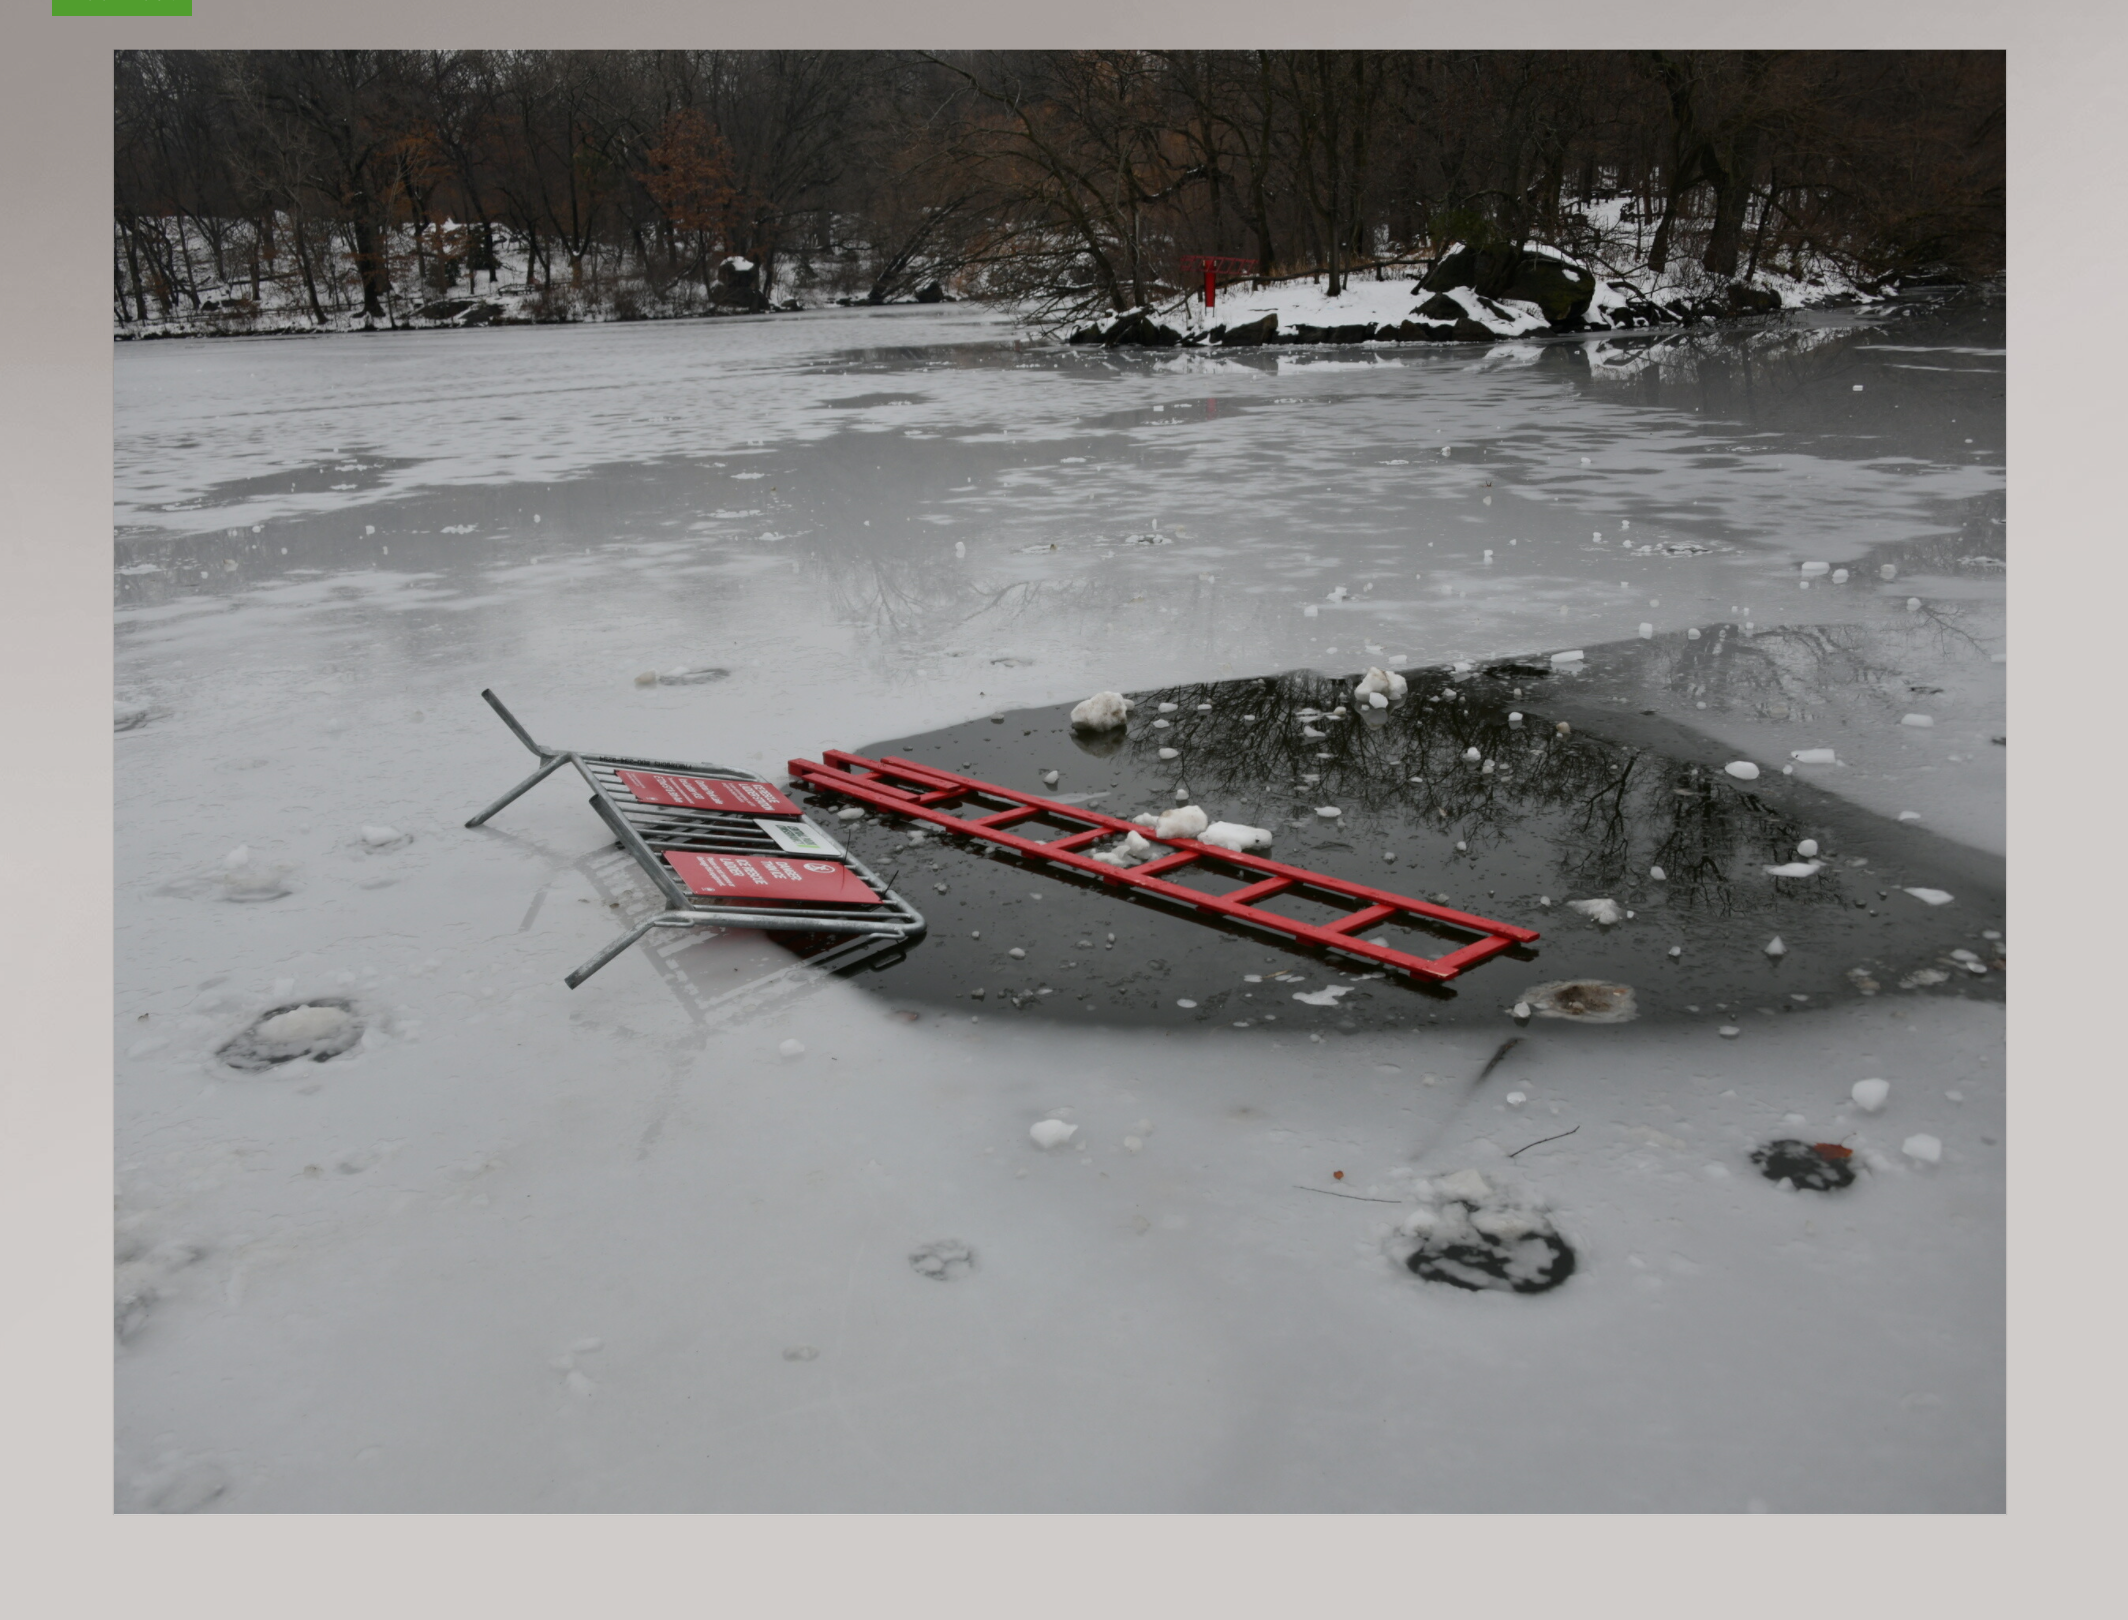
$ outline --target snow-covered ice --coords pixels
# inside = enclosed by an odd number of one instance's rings
[[[1051,951],[1161,989],[1123,901],[1109,942],[956,911],[974,856],[937,842],[905,856],[901,884],[987,966],[951,1014],[896,996],[894,968],[748,1006],[716,1002],[789,960],[742,935],[640,944],[573,993],[560,983],[644,902],[579,793],[546,784],[476,831],[460,824],[530,767],[476,694],[493,685],[542,741],[780,774],[784,761],[1080,698],[1314,667],[1352,691],[1365,668],[1516,658],[1550,672],[1517,701],[1545,722],[1483,739],[1500,767],[1601,731],[1553,726],[1546,696],[1622,641],[1675,660],[1630,703],[1705,736],[1707,764],[1836,744],[1848,770],[1796,774],[1875,816],[1918,805],[1932,837],[1981,853],[1999,812],[2002,668],[1959,646],[1999,647],[2002,575],[1959,570],[1942,537],[2001,500],[2000,405],[1872,358],[1863,316],[1800,317],[1767,338],[1677,332],[1528,344],[1576,364],[1484,365],[1482,345],[1348,355],[1016,353],[1009,325],[958,305],[707,322],[123,346],[115,359],[115,521],[118,575],[118,690],[152,718],[116,735],[117,1500],[126,1511],[1704,1511],[1763,1497],[1799,1511],[2001,1511],[2002,1017],[1994,973],[1895,989],[1934,957],[1879,964],[1882,994],[1761,1016],[1846,972],[1798,947],[1758,1001],[1606,1029],[1500,1016],[1594,931],[1481,881],[1485,833],[1425,890],[1549,931],[1534,964],[1486,963],[1454,986],[1490,1025],[1343,1029],[1398,988],[1237,942],[1222,993],[1168,986],[1161,1029],[1018,1022]],[[1868,1176],[1827,1223],[1749,1172],[1748,1150],[1822,1078],[1875,1070],[1955,1089],[1936,1173]],[[1540,1189],[1582,1266],[1543,1298],[1479,1297],[1414,1275],[1369,1232],[1414,1210],[1305,1193],[1483,1168],[1527,1176],[1487,1222],[1508,1229]],[[1377,838],[1333,759],[1307,797],[1199,792],[1295,847]],[[243,1071],[215,1054],[256,1019],[327,999],[364,1034],[333,1058]],[[1551,892],[1605,893],[1663,951],[1644,843]],[[1701,386],[1783,365],[1804,348],[1871,369],[1865,395],[1794,370],[1780,390]],[[1023,764],[1014,787],[1138,744],[1119,723]],[[1826,444],[1809,408],[1831,386],[1867,418],[1868,454]],[[1857,586],[1797,593],[1791,581],[1836,534]],[[1899,728],[1906,683],[1944,687],[1931,735]],[[947,1288],[911,1258],[944,1241],[972,1256]],[[1925,581],[1926,614],[1875,588],[1880,568]],[[1386,718],[1373,708],[1313,729],[1319,751]],[[637,686],[638,671],[714,668],[717,680]],[[1943,1393],[1947,1422],[1899,1407],[1915,1387]],[[1635,547],[1590,547],[1628,509]],[[1473,1094],[1468,1083],[1511,1035],[1524,1040]],[[1499,776],[1410,768],[1487,793]]]

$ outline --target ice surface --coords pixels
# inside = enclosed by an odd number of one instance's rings
[[[1030,912],[954,913],[978,858],[937,843],[901,856],[900,884],[988,963],[953,1017],[895,999],[893,968],[714,1024],[707,1003],[789,957],[740,935],[638,945],[574,993],[559,981],[649,903],[574,790],[550,781],[475,832],[458,825],[530,768],[476,693],[493,684],[544,741],[778,772],[788,760],[1047,704],[1281,669],[1485,660],[1629,640],[1667,659],[1617,712],[1700,729],[1713,760],[1839,743],[1838,793],[1919,806],[1953,838],[2003,751],[1952,771],[1896,719],[1906,681],[1949,686],[1960,635],[1996,646],[2001,576],[1947,579],[1930,546],[2001,492],[2000,462],[1936,452],[1911,419],[1990,410],[1972,380],[1945,405],[1921,374],[1870,373],[1868,437],[1832,443],[1812,368],[1852,363],[1859,325],[1809,321],[1762,352],[1712,332],[1544,345],[1542,364],[1481,369],[1482,345],[1329,369],[1291,350],[1213,372],[1204,357],[1015,353],[1009,329],[960,306],[735,320],[272,342],[126,344],[115,358],[114,518],[121,566],[197,557],[211,580],[119,576],[118,688],[156,718],[117,740],[117,1052],[167,1029],[169,1045],[117,1062],[117,1195],[128,1231],[201,1257],[136,1278],[116,1370],[119,1501],[234,1511],[1689,1511],[1759,1496],[1802,1511],[2000,1511],[2001,1150],[2000,1004],[1892,988],[1926,956],[1882,964],[1880,997],[1776,1018],[1711,1007],[1688,1026],[1536,1024],[1464,1113],[1454,1112],[1528,980],[1580,971],[1557,917],[1533,968],[1487,963],[1453,988],[1490,1026],[1341,1030],[1381,982],[1313,1007],[1239,973],[1302,961],[1202,930],[1232,961],[1226,999],[1168,984],[1160,1032],[1020,1023],[1005,998],[1042,987],[1000,949]],[[1379,1182],[1420,1143],[1425,1175],[1482,1163],[1576,1122],[1580,1133],[1521,1155],[1590,1265],[1543,1300],[1470,1299],[1351,1249],[1399,1209],[1288,1189]],[[1853,1073],[1874,1052],[1969,1098],[1941,1130],[1947,1175],[1888,1177],[1811,1235],[1740,1150],[1796,1100],[1797,1075]],[[379,1008],[361,1051],[262,1081],[200,1066],[290,978]],[[1380,875],[1365,802],[1328,761],[1318,791],[1289,801],[1290,775],[1207,801],[1298,846],[1352,838]],[[1930,578],[1926,615],[1880,592],[1785,586],[1830,534],[1861,581],[1886,558]],[[304,882],[262,906],[171,889],[239,842]],[[1088,951],[1116,978],[1161,989],[1134,905]],[[1631,902],[1652,847],[1611,848],[1593,828],[1586,883]],[[1473,874],[1424,878],[1472,909],[1546,925],[1542,908]],[[1948,748],[1997,703],[1997,665],[1933,703]],[[982,1258],[967,1281],[935,1288],[907,1256],[947,1232]],[[334,451],[390,463],[357,491],[278,478]],[[1583,549],[1619,510],[1677,554]],[[708,684],[635,686],[634,673],[713,659],[732,673]],[[607,1345],[574,1395],[550,1359],[588,1334]],[[1011,1146],[1067,1102],[1077,1133],[1048,1155]],[[1558,746],[1542,682],[1510,752]],[[382,858],[353,836],[369,821],[419,834]],[[1376,590],[1304,618],[1294,605],[1372,576]],[[1960,1422],[1927,1425],[1898,1402],[1938,1390]],[[1090,754],[1035,757],[1096,792]],[[1728,606],[1757,608],[1748,666]],[[1168,545],[1119,544],[1160,513]],[[1333,794],[1354,834],[1308,813]],[[1846,672],[1895,669],[1888,694]],[[1533,1098],[1503,1130],[1505,1089]]]

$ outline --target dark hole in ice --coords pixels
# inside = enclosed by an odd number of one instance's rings
[[[1470,1290],[1502,1290],[1525,1294],[1542,1293],[1560,1285],[1573,1274],[1577,1263],[1574,1249],[1555,1231],[1539,1230],[1512,1237],[1473,1236],[1435,1244],[1423,1244],[1405,1263],[1419,1277]]]
[[[322,1063],[351,1049],[362,1037],[364,1025],[349,998],[325,996],[283,1004],[266,1010],[217,1049],[216,1055],[228,1066],[247,1072],[263,1072],[300,1058]]]
[[[1794,661],[1808,653],[1848,686],[1876,678],[1845,661],[1838,626],[1755,635],[1717,624],[1701,633],[1590,647],[1579,672],[1561,675],[1539,661],[1505,660],[1474,672],[1406,668],[1409,696],[1388,709],[1328,722],[1358,679],[1304,671],[1133,693],[1129,728],[1092,736],[1072,732],[1069,702],[856,747],[865,756],[899,755],[1053,800],[1087,802],[1120,819],[1173,807],[1179,785],[1213,818],[1273,830],[1273,860],[1541,931],[1543,939],[1436,986],[1206,914],[884,813],[836,826],[838,836],[926,913],[930,932],[874,983],[883,994],[971,1013],[970,992],[986,986],[991,1010],[1064,1022],[1171,1026],[1186,1019],[1282,1032],[1471,1021],[1500,1023],[1533,978],[1631,986],[1641,1021],[1714,1021],[1713,1003],[1807,995],[1815,1008],[1899,984],[2002,922],[2002,862],[1857,808],[1768,757],[1751,784],[1722,773],[1737,751],[1676,721],[1640,712],[1655,698],[1673,715],[1707,692],[1753,702],[1786,692]],[[1396,920],[1360,937],[1431,958],[1471,941],[1452,926]],[[1925,992],[2000,1000],[2005,976],[1946,971]],[[1003,954],[1014,943],[1040,953],[1049,996],[997,1001],[1027,974]],[[1291,890],[1263,908],[1326,923],[1349,908]],[[1768,875],[1814,839],[1828,863],[1808,881]],[[1233,876],[1201,864],[1164,874],[1180,886],[1230,893]],[[1564,902],[1608,897],[1634,916],[1602,928]],[[1872,897],[1912,886],[1949,891],[1956,905],[1880,904]],[[1292,999],[1339,983],[1353,987],[1335,1008]],[[1586,1014],[1536,1026],[1565,1036]],[[1778,933],[1789,949],[1777,962],[1762,947]],[[810,801],[826,813],[846,802],[822,795]]]
[[[1777,1182],[1786,1179],[1802,1190],[1829,1191],[1849,1186],[1855,1178],[1848,1150],[1833,1144],[1811,1144],[1795,1139],[1778,1139],[1752,1151],[1751,1158],[1767,1179]]]

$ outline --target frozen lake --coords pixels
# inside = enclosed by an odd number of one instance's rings
[[[2003,1496],[2002,974],[1914,956],[1863,995],[1833,933],[1717,1006],[1656,995],[1636,918],[1587,960],[1647,987],[1654,1016],[1619,1028],[1537,1022],[1482,1086],[1472,1083],[1513,1026],[1496,1004],[1549,968],[1495,961],[1467,976],[1457,1019],[1197,1020],[1025,1017],[925,986],[924,944],[901,967],[740,1007],[717,999],[775,964],[744,937],[626,955],[574,993],[560,977],[616,932],[631,900],[599,879],[603,832],[578,793],[549,783],[475,832],[461,825],[528,763],[476,694],[492,685],[546,742],[758,769],[1124,691],[1589,651],[1588,674],[1557,677],[1595,741],[1756,760],[1878,864],[1945,872],[1924,943],[1999,964],[2003,785],[2003,321],[1999,305],[1525,345],[1150,356],[1024,347],[988,312],[954,305],[689,323],[125,345],[116,352],[118,1279],[118,1502],[129,1510],[1999,1510]],[[1416,1182],[1472,1168],[1548,1211],[1579,1254],[1571,1281],[1531,1298],[1423,1283],[1401,1265]],[[363,1039],[329,1062],[242,1073],[214,1053],[265,1009],[324,995],[350,1004]],[[1787,1192],[1754,1172],[1749,1149],[1784,1136],[1849,1144],[1865,1170],[1842,1192]],[[963,935],[982,924],[926,870],[907,888],[956,973],[998,970]],[[1398,878],[1414,894],[1451,886],[1440,852],[1406,839]],[[1599,936],[1557,909],[1529,916],[1561,963]],[[941,1280],[910,1256],[950,1238],[976,1257]],[[1011,927],[1040,942],[1042,900],[1015,898]],[[949,848],[928,854],[949,884],[984,863]],[[1079,1128],[1049,1152],[1027,1134],[1049,1116]],[[1848,1101],[1866,1077],[1891,1083],[1881,1113]],[[1856,907],[1907,905],[1897,881]]]

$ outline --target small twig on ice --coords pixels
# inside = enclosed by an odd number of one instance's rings
[[[1402,1203],[1400,1199],[1379,1198],[1342,1192],[1333,1190],[1309,1187],[1302,1184],[1293,1184],[1296,1190],[1304,1190],[1352,1200],[1386,1203]]]
[[[1550,1141],[1561,1139],[1578,1131],[1580,1127],[1578,1125],[1564,1132],[1542,1138],[1512,1152],[1507,1155],[1510,1160],[1521,1152]]]

